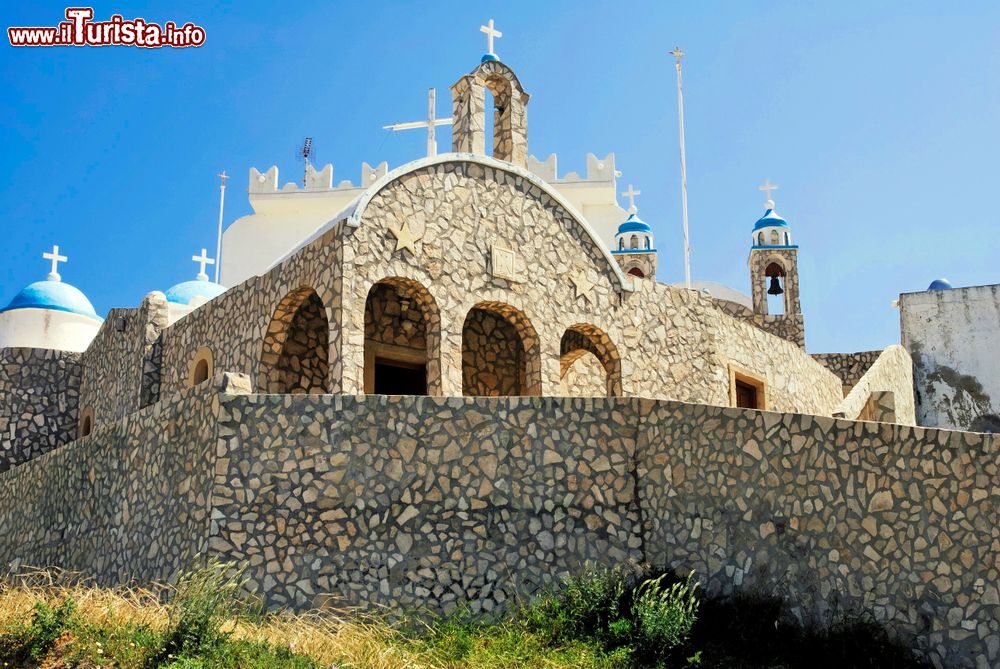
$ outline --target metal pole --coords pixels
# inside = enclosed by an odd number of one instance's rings
[[[685,287],[691,289],[690,253],[688,225],[688,215],[686,181],[686,163],[682,84],[681,57],[684,55],[677,46],[672,53],[676,58],[677,85],[678,97],[679,135],[681,174],[683,235],[684,253]]]
[[[229,177],[223,172],[218,175],[220,178],[220,192],[219,211],[217,235],[217,244],[216,261],[214,275],[215,282],[219,284],[221,264],[221,251],[223,228],[224,194],[225,192],[225,182]]]
[[[437,155],[437,149],[435,133],[435,89],[430,87],[428,98],[428,136],[427,153],[428,157]]]

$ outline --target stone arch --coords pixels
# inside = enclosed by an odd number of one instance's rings
[[[506,303],[491,301],[477,302],[468,312],[462,330],[462,390],[464,396],[506,396],[541,395],[542,389],[541,347],[539,337],[530,321],[522,311]]]
[[[442,395],[441,361],[441,320],[438,305],[426,287],[418,281],[402,277],[388,277],[372,284],[365,302],[364,321],[364,393]]]
[[[206,347],[201,347],[195,353],[190,362],[188,372],[188,388],[193,387],[209,379],[214,372],[213,357],[211,350]]]
[[[498,61],[485,61],[468,74],[461,77],[451,88],[453,100],[453,151],[458,152],[485,154],[485,94],[488,89],[493,97],[494,108],[493,135],[493,158],[524,166],[527,160],[527,133],[526,106],[530,96],[525,92],[514,72],[506,65]]]
[[[788,301],[789,293],[786,279],[787,275],[785,264],[780,257],[773,256],[766,261],[763,280],[764,284],[764,300],[768,298],[767,292],[772,278],[778,278],[783,292],[781,296],[782,315],[790,313]]]
[[[269,323],[264,339],[258,377],[258,391],[267,393],[288,394],[323,394],[329,392],[329,353],[330,324],[325,307],[314,288],[303,286],[288,293],[279,303]]]
[[[606,332],[596,326],[586,323],[577,323],[567,328],[562,337],[560,344],[560,378],[565,380],[578,361],[592,354],[599,362],[604,372],[603,384],[605,396],[612,397],[622,395],[622,369],[621,358],[616,346]]]
[[[81,411],[78,432],[78,438],[82,438],[88,436],[92,433],[94,425],[94,411],[93,407],[87,407]]]
[[[638,278],[644,278],[645,276],[642,270],[638,267],[632,267],[628,270],[627,274],[634,276]]]

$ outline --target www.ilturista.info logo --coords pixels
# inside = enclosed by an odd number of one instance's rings
[[[7,29],[10,44],[15,47],[90,46],[134,46],[146,48],[172,47],[176,48],[197,47],[204,43],[206,35],[204,28],[188,22],[181,26],[170,20],[161,26],[139,18],[128,20],[115,13],[108,21],[92,21],[95,12],[89,7],[70,7],[65,10],[66,21],[61,21],[56,27],[11,27]]]

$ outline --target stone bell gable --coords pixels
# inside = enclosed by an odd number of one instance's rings
[[[459,79],[451,88],[453,99],[453,151],[485,155],[485,94],[487,90],[492,94],[494,106],[492,153],[493,157],[522,167],[526,166],[528,156],[526,107],[530,96],[523,89],[516,75],[507,65],[495,60],[487,60]]]

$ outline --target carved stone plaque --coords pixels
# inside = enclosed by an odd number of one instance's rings
[[[511,281],[521,281],[516,273],[516,253],[512,250],[495,245],[491,246],[491,275]]]

